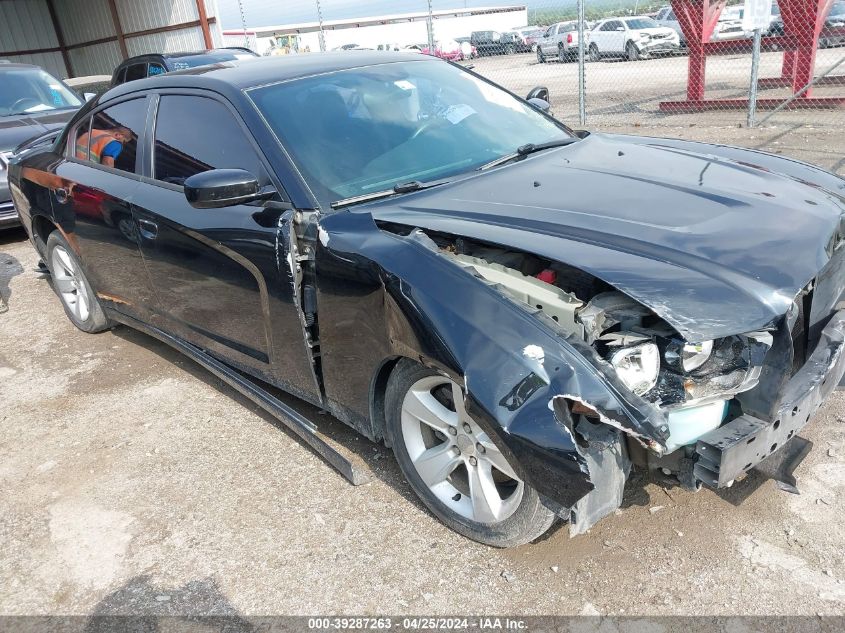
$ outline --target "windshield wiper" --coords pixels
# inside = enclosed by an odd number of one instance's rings
[[[334,209],[388,197],[393,195],[413,192],[446,184],[450,181],[446,180],[441,180],[426,182],[422,182],[415,180],[398,183],[389,189],[347,198],[332,202],[330,206]]]
[[[580,140],[578,137],[570,137],[566,138],[536,144],[530,143],[518,147],[515,152],[502,156],[479,167],[477,171],[482,171],[503,164],[530,154],[548,149],[570,145]]]

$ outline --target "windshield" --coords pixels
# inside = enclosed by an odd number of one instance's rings
[[[626,25],[627,23],[629,29],[642,29],[659,27],[660,25],[651,18],[636,18],[632,19],[626,20]]]
[[[35,68],[17,68],[15,69],[0,69],[0,116],[10,116],[81,107],[82,103],[78,97],[61,82],[43,70]]]
[[[572,137],[567,129],[501,89],[453,65],[432,61],[411,61],[344,70],[253,89],[248,93],[294,160],[322,204],[390,189],[397,183],[440,180],[475,169],[530,143],[536,144]]]

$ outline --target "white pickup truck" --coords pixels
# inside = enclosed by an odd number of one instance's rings
[[[542,64],[549,58],[556,58],[560,61],[571,61],[577,59],[578,53],[578,21],[567,21],[552,24],[537,41],[536,49],[538,62]],[[585,24],[585,44],[589,43],[589,31]]]

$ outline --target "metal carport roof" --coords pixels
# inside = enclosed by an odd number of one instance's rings
[[[223,45],[215,0],[0,0],[0,59],[39,65],[61,78],[108,74],[125,58],[148,52],[170,52],[205,49]]]

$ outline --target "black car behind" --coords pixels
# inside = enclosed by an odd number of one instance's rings
[[[120,63],[113,72],[111,85],[115,86],[129,81],[133,81],[166,73],[217,63],[259,57],[256,53],[241,47],[232,47],[199,51],[166,53],[150,53],[129,58]]]

